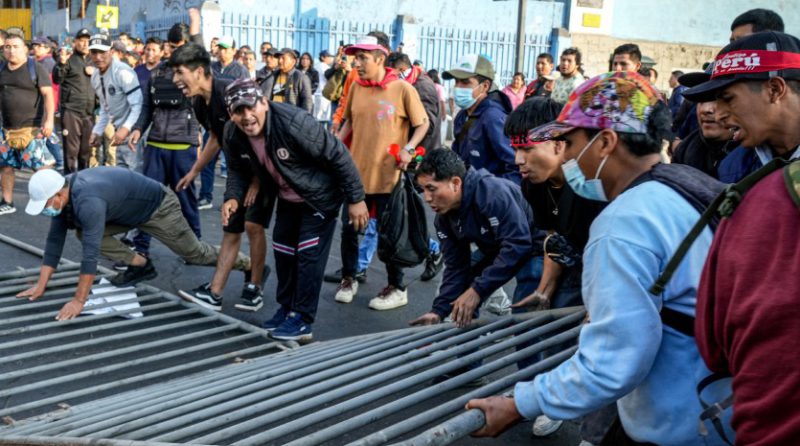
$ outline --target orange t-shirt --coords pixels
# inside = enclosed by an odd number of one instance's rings
[[[417,91],[412,85],[403,81],[397,80],[388,83],[385,89],[378,87],[365,87],[357,83],[352,83],[344,116],[351,123],[352,133],[351,155],[359,172],[367,194],[377,194],[390,193],[399,178],[399,171],[396,166],[396,160],[387,150],[391,144],[398,144],[401,148],[408,143],[411,128],[424,124],[428,119]]]

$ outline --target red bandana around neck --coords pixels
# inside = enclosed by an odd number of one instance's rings
[[[359,77],[355,81],[360,85],[364,87],[379,87],[386,90],[388,84],[399,79],[395,70],[389,67],[385,68],[386,72],[384,79],[380,82],[371,81],[365,80]]]

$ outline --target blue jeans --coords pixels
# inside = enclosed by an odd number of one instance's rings
[[[46,140],[46,145],[48,150],[53,156],[55,160],[55,168],[62,168],[64,164],[62,148],[58,137],[55,134]]]
[[[187,149],[179,150],[161,149],[149,145],[143,148],[144,164],[143,174],[167,186],[174,191],[177,184],[190,170],[197,158],[197,146],[191,146]],[[176,193],[184,217],[197,238],[201,238],[199,211],[195,194],[195,187],[192,181],[185,190]],[[147,255],[149,250],[151,235],[141,231],[134,239],[134,247],[136,252]]]

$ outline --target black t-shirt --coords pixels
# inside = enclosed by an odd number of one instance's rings
[[[40,127],[44,110],[43,105],[43,98],[39,91],[39,87],[51,87],[50,75],[40,63],[29,61],[11,72],[7,64],[0,72],[0,104],[2,108],[3,128],[14,129],[25,127]],[[34,63],[36,74],[36,84],[32,79],[27,63]]]
[[[206,131],[211,131],[217,138],[220,145],[222,145],[225,123],[230,119],[224,99],[224,94],[226,87],[234,81],[230,79],[226,79],[212,78],[212,91],[210,103],[206,104],[204,98],[199,96],[194,98],[193,105],[195,115],[200,123]]]
[[[523,194],[533,209],[535,226],[543,230],[556,232],[566,238],[574,248],[582,252],[589,238],[589,230],[593,221],[605,207],[607,203],[585,199],[575,194],[568,184],[556,189],[547,182],[536,184],[523,180],[522,187]]]

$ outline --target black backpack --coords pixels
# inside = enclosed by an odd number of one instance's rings
[[[378,257],[382,262],[394,264],[403,267],[411,267],[421,264],[429,254],[429,238],[424,201],[414,188],[413,183],[408,173],[403,172],[389,199],[378,223]]]

